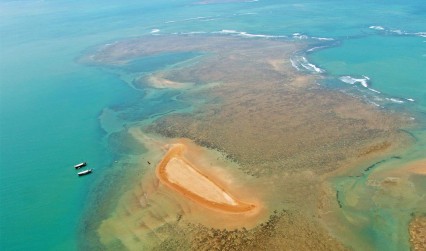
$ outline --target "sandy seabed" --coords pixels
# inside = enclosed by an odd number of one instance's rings
[[[128,131],[151,151],[141,161],[141,166],[147,166],[146,158],[150,160],[150,167],[139,184],[122,196],[116,211],[113,216],[103,222],[98,231],[102,243],[113,250],[117,241],[128,250],[137,250],[141,248],[153,248],[161,243],[169,237],[170,232],[161,233],[172,224],[176,228],[180,223],[184,226],[201,224],[220,229],[227,229],[252,228],[261,222],[266,220],[268,216],[262,204],[262,189],[259,191],[257,182],[235,168],[235,164],[230,163],[220,153],[198,146],[189,140],[183,139],[168,140],[163,138],[147,136],[138,128],[132,128]]]

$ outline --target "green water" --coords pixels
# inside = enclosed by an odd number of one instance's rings
[[[21,47],[20,52],[35,57],[20,61],[18,65],[11,63],[2,66],[1,127],[1,190],[2,242],[12,249],[20,249],[29,248],[35,250],[43,249],[49,241],[43,242],[42,240],[54,237],[56,241],[52,249],[75,249],[75,228],[66,227],[78,223],[76,216],[84,207],[86,195],[91,185],[90,179],[78,179],[72,167],[76,162],[85,161],[96,164],[90,167],[102,169],[110,160],[105,147],[97,143],[101,134],[97,118],[102,107],[119,102],[122,97],[132,95],[131,90],[111,75],[101,74],[96,70],[76,65],[71,58],[61,55],[52,56],[48,53],[54,46],[47,44],[36,50],[27,51]],[[16,55],[6,55],[6,58],[12,58]],[[3,238],[7,236],[15,236],[15,238]]]
[[[414,36],[407,36],[387,35],[379,36],[370,36],[346,40],[344,40],[340,46],[316,52],[310,56],[311,60],[327,71],[330,75],[339,76],[348,75],[358,77],[365,75],[370,78],[370,86],[375,89],[391,97],[410,99],[414,99],[418,108],[426,112],[426,70],[426,49],[425,38]]]

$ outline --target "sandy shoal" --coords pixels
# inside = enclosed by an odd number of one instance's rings
[[[419,160],[421,161],[416,161],[409,164],[408,165],[408,170],[413,173],[422,175],[426,175],[426,160]]]
[[[426,159],[418,159],[420,160],[416,160],[401,164],[392,169],[388,170],[383,170],[382,174],[379,175],[383,176],[389,176],[402,178],[407,179],[410,175],[414,174],[419,175],[426,175]]]
[[[223,188],[215,182],[215,178],[202,174],[193,164],[186,160],[183,154],[185,147],[183,144],[173,144],[157,167],[157,175],[161,182],[190,200],[207,207],[229,212],[244,212],[249,211],[255,208],[255,205],[245,203],[233,198],[233,196]]]
[[[161,89],[169,88],[172,89],[178,89],[187,87],[193,84],[191,83],[183,83],[175,81],[170,80],[165,78],[162,74],[156,73],[158,74],[153,74],[151,75],[146,79],[149,86],[154,88]]]

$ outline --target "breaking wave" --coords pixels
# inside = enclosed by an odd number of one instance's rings
[[[381,26],[371,26],[368,28],[372,29],[379,30],[385,30],[385,28]]]
[[[299,71],[307,71],[313,73],[323,73],[326,71],[311,63],[303,56],[296,55],[290,59],[290,61],[293,67]]]
[[[274,35],[258,34],[254,34],[242,31],[230,30],[225,29],[223,30],[211,33],[224,34],[226,34],[239,36],[253,38],[257,37],[262,38],[285,38],[288,36],[280,35]]]
[[[426,39],[426,32],[410,32],[404,31],[400,29],[395,29],[387,28],[382,26],[376,25],[371,25],[373,26],[369,26],[369,29],[377,30],[378,31],[390,33],[398,35],[416,36],[425,37]]]
[[[352,85],[357,83],[362,85],[364,87],[369,87],[369,82],[370,78],[366,76],[363,76],[363,78],[356,78],[349,76],[343,76],[339,78],[341,81]],[[377,91],[373,89],[370,90],[373,90],[377,92]]]
[[[317,47],[313,47],[307,50],[306,52],[312,52],[325,48],[330,47],[328,46],[315,46]]]
[[[334,39],[333,38],[319,37],[312,37],[305,34],[299,33],[293,33],[292,36],[295,39],[303,40],[310,39],[322,41],[334,41]]]
[[[404,103],[404,101],[402,99],[398,98],[386,98],[386,100],[388,100],[392,102],[400,104]]]

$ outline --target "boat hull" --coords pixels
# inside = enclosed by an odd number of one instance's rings
[[[82,176],[87,175],[91,173],[92,173],[92,169],[88,169],[90,170],[86,170],[78,173],[78,176]]]
[[[81,163],[80,163],[74,166],[75,169],[79,169],[87,165],[87,163],[85,162]]]

